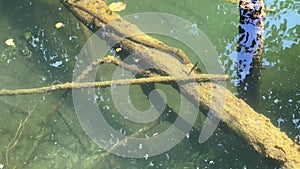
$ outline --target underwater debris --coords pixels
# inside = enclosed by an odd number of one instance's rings
[[[119,52],[123,49],[121,48],[117,48],[115,49],[117,53],[118,52]]]
[[[5,44],[9,46],[16,47],[15,42],[14,44],[14,39],[10,38],[9,40],[8,38],[5,42]]]
[[[108,6],[111,11],[115,12],[116,11],[120,11],[125,10],[126,6],[127,5],[123,2],[114,2],[116,3],[112,3]]]
[[[62,22],[58,22],[55,24],[55,28],[59,29],[65,26]]]

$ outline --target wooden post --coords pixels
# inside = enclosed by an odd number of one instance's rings
[[[263,33],[264,25],[263,27],[264,11],[264,5],[262,1],[254,0],[256,1],[248,0],[242,0],[239,2],[240,20],[238,40],[239,42],[237,49],[238,55],[237,54],[238,68],[238,83],[237,81],[239,97],[244,99],[248,104],[255,108],[258,104],[259,89],[260,85],[261,75],[261,56],[263,48]]]

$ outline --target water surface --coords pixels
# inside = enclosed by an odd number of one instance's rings
[[[72,103],[72,96],[64,91],[47,93],[35,95],[0,97],[1,114],[0,123],[0,161],[5,167],[30,168],[202,168],[279,168],[276,162],[262,157],[256,152],[241,138],[221,123],[208,142],[201,144],[197,142],[199,131],[193,131],[175,147],[169,151],[158,156],[142,159],[136,159],[124,158],[112,155],[103,160],[99,157],[103,152],[83,131],[76,117]],[[0,0],[0,89],[32,88],[71,81],[73,68],[77,57],[83,45],[92,33],[83,25],[57,0],[28,0],[20,1],[14,0],[8,1]],[[293,139],[300,134],[300,82],[299,77],[300,51],[299,45],[300,21],[300,1],[265,1],[267,8],[276,9],[276,12],[268,12],[265,20],[264,47],[262,58],[262,66],[261,79],[257,105],[251,105],[258,112],[271,119],[274,125],[280,127],[289,137]],[[238,5],[222,1],[152,0],[127,0],[127,9],[119,14],[123,16],[140,12],[160,12],[172,14],[185,19],[194,24],[206,34],[216,48],[218,56],[226,74],[230,75],[232,79],[227,86],[232,92],[236,93],[236,87],[233,82],[236,77],[236,50],[239,18]],[[109,88],[98,90],[98,103],[106,118],[115,128],[125,130],[129,134],[140,127],[125,121],[117,112],[112,101]],[[171,113],[179,110],[178,99],[180,95],[168,85],[158,85],[157,87],[165,91],[169,106],[165,111]],[[149,103],[140,86],[133,86],[130,90],[133,104],[140,110],[148,109]],[[31,114],[15,147],[8,152],[7,147],[16,134],[20,121],[25,119],[30,111]],[[115,68],[111,65],[105,65],[99,69],[99,80],[110,79]],[[177,42],[155,35],[170,45],[181,47]],[[200,128],[205,117],[200,111],[198,122],[194,129]],[[147,134],[153,134],[166,128],[169,124],[163,124]],[[16,48],[5,45],[5,41],[10,38],[14,38]],[[63,22],[66,26],[57,30],[54,25],[58,22]],[[197,61],[197,58],[192,56],[191,61]],[[54,108],[60,104],[59,109]]]

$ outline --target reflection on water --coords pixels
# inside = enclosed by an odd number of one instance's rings
[[[263,46],[263,34],[264,28],[263,21],[265,17],[265,14],[263,10],[264,6],[260,1],[254,1],[256,2],[244,3],[239,3],[240,17],[239,32],[238,36],[237,57],[237,68],[238,66],[237,74],[238,78],[236,83],[238,90],[239,97],[245,101],[255,109],[257,108],[258,102],[260,84],[261,74],[261,61]]]
[[[38,95],[5,97],[0,97],[1,116],[0,121],[0,152],[0,163],[12,167],[16,165],[23,168],[164,168],[273,168],[278,165],[272,161],[261,158],[244,140],[222,125],[204,145],[197,142],[199,132],[196,128],[201,128],[204,117],[200,115],[198,124],[182,142],[170,151],[155,157],[140,159],[133,159],[123,158],[112,155],[101,162],[101,166],[94,166],[99,160],[99,156],[104,152],[85,135],[75,115],[70,95],[62,91]],[[76,58],[82,46],[90,33],[58,1],[35,0],[31,1],[16,1],[0,1],[0,65],[0,89],[28,88],[64,82],[71,81],[73,68]],[[269,8],[277,8],[278,12],[268,12],[265,20],[264,47],[262,58],[261,86],[258,94],[259,100],[258,105],[254,105],[258,111],[270,118],[274,125],[279,127],[293,139],[300,134],[300,106],[299,71],[300,53],[299,42],[300,6],[299,2],[278,0],[274,2],[267,0],[265,5]],[[127,9],[119,14],[123,15],[146,11],[156,11],[174,14],[188,20],[198,26],[211,40],[220,54],[220,59],[226,73],[232,76],[231,90],[235,92],[234,82],[237,77],[237,54],[236,50],[239,19],[237,6],[226,2],[205,1],[169,0],[164,1],[152,0],[133,0],[127,2]],[[100,103],[107,114],[107,119],[117,123],[123,121],[114,110],[109,88],[99,90],[100,96],[94,99]],[[7,152],[7,146],[14,137],[19,125],[20,120],[24,120],[29,111],[33,111],[18,142],[18,146]],[[143,96],[143,91],[136,85],[132,94],[133,100],[141,109],[146,108],[149,104],[146,99],[139,99]],[[115,67],[106,64],[100,74],[103,79],[109,79]],[[170,110],[166,110],[169,114],[178,110],[176,99],[170,103]],[[17,48],[6,46],[4,42],[9,38],[14,38]],[[125,129],[130,123],[119,123],[121,132],[131,132]],[[66,25],[60,29],[55,28],[56,22],[61,22]],[[62,102],[58,110],[54,108]],[[154,134],[161,129],[157,128],[155,132],[149,134]],[[163,87],[166,91],[169,87]],[[173,93],[175,98],[179,96]]]
[[[264,46],[262,57],[262,73],[261,84],[259,94],[259,100],[258,111],[270,118],[273,123],[284,131],[293,138],[300,134],[299,129],[299,117],[300,119],[299,110],[299,80],[296,75],[299,74],[299,70],[298,66],[300,59],[300,51],[298,47],[299,45],[299,27],[300,21],[299,2],[285,1],[266,1],[266,7],[273,9],[277,9],[276,12],[267,12],[265,21]],[[232,52],[236,46],[237,41],[235,40],[226,45],[226,50],[221,57],[225,66],[226,72],[230,73],[233,78],[237,78],[236,68],[235,67],[237,52]]]

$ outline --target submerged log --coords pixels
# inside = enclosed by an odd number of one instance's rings
[[[300,168],[300,146],[295,143],[283,132],[279,128],[275,127],[267,117],[254,111],[249,105],[242,100],[236,97],[228,90],[216,83],[209,82],[199,83],[195,88],[195,84],[187,83],[181,84],[182,93],[192,99],[191,101],[199,103],[202,110],[209,110],[214,103],[214,115],[221,119],[226,125],[242,137],[258,152],[265,157],[274,159],[282,163],[284,168]],[[109,10],[107,6],[103,1],[95,0],[84,1],[72,0],[61,0],[82,22],[100,28],[106,27],[114,30],[114,34],[110,33],[106,34],[105,40],[109,43],[115,44],[117,42],[122,44],[128,51],[134,51],[136,56],[144,63],[154,65],[158,68],[163,68],[166,73],[170,75],[184,75],[188,76],[193,65],[189,64],[188,59],[183,57],[174,57],[169,50],[158,49],[163,43],[144,34],[137,35],[141,37],[132,37],[125,39],[121,39],[129,33],[139,28],[123,20],[120,16]],[[115,24],[109,26],[110,21]],[[225,102],[223,97],[224,93],[226,97]]]

